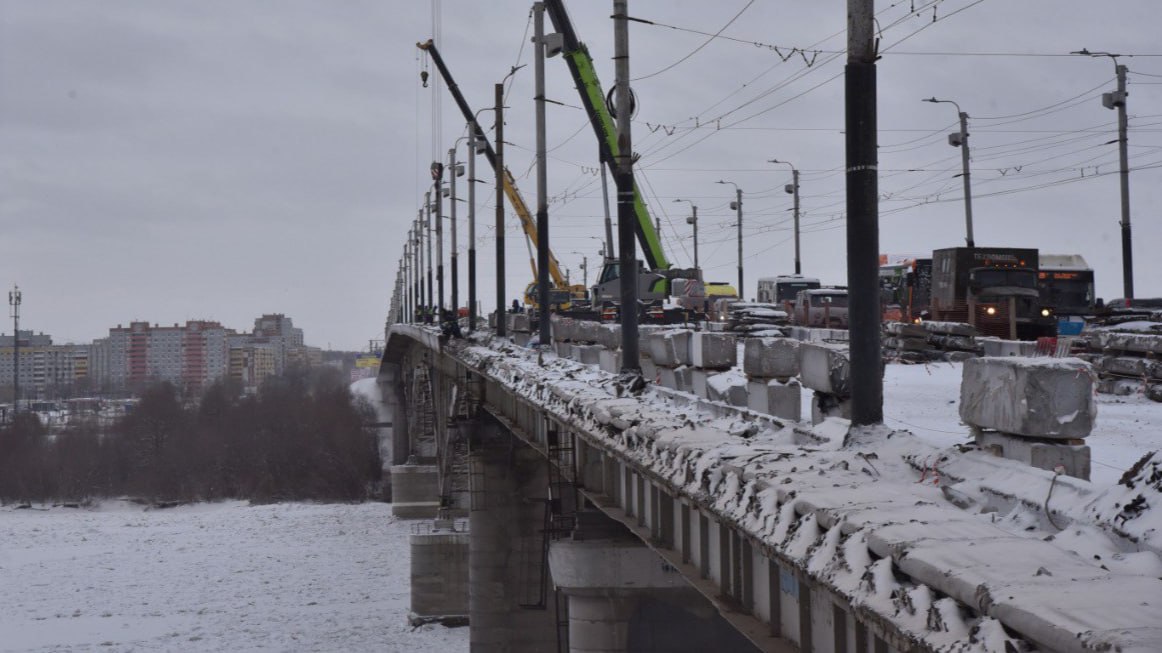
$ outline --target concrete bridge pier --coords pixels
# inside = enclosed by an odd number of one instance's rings
[[[486,413],[473,421],[470,440],[469,585],[470,650],[474,652],[536,653],[557,650],[557,625],[546,553],[545,522],[548,476],[543,456],[519,440],[503,425]]]

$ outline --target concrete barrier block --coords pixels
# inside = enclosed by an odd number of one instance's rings
[[[646,337],[647,349],[650,357],[657,365],[669,367],[676,367],[690,364],[689,352],[690,348],[689,341],[691,332],[687,330],[670,330],[649,333]]]
[[[677,381],[674,368],[662,367],[658,367],[655,378],[655,382],[659,385],[673,390],[677,390]]]
[[[599,364],[600,360],[599,356],[601,351],[604,351],[599,345],[584,345],[574,344],[572,348],[572,359],[587,365],[595,365]]]
[[[708,399],[715,401],[721,401],[736,406],[747,407],[747,379],[741,374],[730,372],[724,372],[708,378],[707,385]]]
[[[801,382],[803,386],[821,392],[841,397],[850,397],[850,368],[848,351],[846,346],[821,343],[805,343],[801,344],[798,350]]]
[[[642,370],[642,374],[645,379],[652,382],[656,380],[657,377],[658,367],[651,359],[645,358],[641,358],[640,362]]]
[[[598,334],[601,323],[588,320],[577,320],[574,324],[573,341],[591,344],[598,342]]]
[[[530,322],[528,314],[521,313],[515,314],[506,314],[508,330],[512,332],[526,333],[530,332]]]
[[[1162,335],[1141,333],[1105,331],[1098,331],[1095,335],[1097,345],[1106,349],[1138,352],[1143,353],[1162,353]]]
[[[1087,362],[1071,358],[1062,359],[1002,357],[985,357],[965,361],[963,368],[959,415],[966,424],[1010,434],[1049,438],[1084,438],[1092,431],[1097,409],[1093,398],[1094,384],[1092,367]]]
[[[551,322],[551,331],[552,337],[555,342],[567,342],[573,340],[573,333],[576,321],[572,318],[553,315]]]
[[[747,407],[753,411],[765,414],[770,414],[769,405],[769,397],[767,389],[767,382],[764,380],[749,380],[747,384]]]
[[[802,419],[801,384],[793,379],[786,383],[775,380],[768,381],[766,389],[768,413],[781,419],[798,422]]]
[[[708,398],[708,379],[715,373],[695,368],[691,368],[691,392],[701,397]]]
[[[559,341],[554,344],[558,356],[561,358],[572,358],[572,353],[573,345],[568,342]]]
[[[601,348],[598,357],[600,368],[604,371],[612,374],[616,374],[620,372],[621,362],[621,352],[618,350],[612,350]]]
[[[976,338],[977,344],[982,347],[984,356],[989,357],[1033,357],[1036,353],[1036,342],[1005,340],[994,338]]]
[[[690,364],[703,369],[729,369],[737,363],[737,340],[732,334],[699,332],[690,334]]]
[[[1066,475],[1089,481],[1091,468],[1091,452],[1089,446],[1039,441],[1024,437],[989,431],[978,432],[976,441],[982,450],[1007,459],[1016,460],[1036,468],[1052,471],[1059,465],[1064,468]]]
[[[606,349],[615,350],[621,348],[621,328],[620,324],[599,324],[597,331],[597,342]]]
[[[784,379],[796,376],[800,370],[798,352],[800,341],[790,338],[750,338],[745,340],[743,368],[745,373],[752,378],[761,379],[779,378]]]

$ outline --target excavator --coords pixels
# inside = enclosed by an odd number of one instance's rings
[[[645,260],[643,266],[639,261],[639,297],[647,306],[647,317],[671,321],[658,315],[660,305],[667,300],[673,300],[682,307],[678,310],[684,319],[691,311],[704,312],[706,308],[706,292],[699,269],[673,268],[667,258],[635,179],[634,194],[635,232]],[[561,36],[561,54],[567,65],[598,141],[601,163],[613,170],[619,150],[615,125],[588,49],[578,38],[562,0],[545,0],[545,7],[555,29]],[[606,258],[591,299],[594,306],[614,304],[620,296],[618,260]]]
[[[417,48],[427,53],[435,64],[467,123],[475,128],[474,136],[495,173],[500,174],[496,167],[496,156],[491,144],[475,119],[475,115],[454,80],[432,39],[417,44]],[[524,293],[524,303],[537,309],[537,269],[530,243],[537,242],[537,230],[535,221],[517,187],[510,171],[505,167],[502,178],[503,190],[519,219],[526,237],[526,246],[530,248],[529,258],[534,280],[526,286]],[[551,281],[550,302],[554,307],[567,310],[575,303],[584,302],[588,297],[585,285],[569,285],[554,254],[550,251],[548,270]]]

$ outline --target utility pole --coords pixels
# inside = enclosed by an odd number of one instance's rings
[[[849,315],[852,392],[851,427],[883,423],[883,398],[879,295],[878,290],[878,199],[876,81],[876,44],[874,22],[874,0],[848,0],[848,56],[845,71],[846,194],[847,218],[847,269],[850,303]]]
[[[468,164],[468,287],[469,331],[474,331],[476,327],[477,312],[476,305],[476,254],[475,245],[476,241],[475,228],[475,191],[476,181],[475,166],[478,127],[474,120],[469,125],[470,135],[468,142],[469,159]]]
[[[423,217],[425,208],[421,208],[416,221],[416,245],[415,250],[416,258],[417,296],[416,300],[417,308],[417,317],[422,319],[424,304],[425,291],[424,270],[424,240],[423,235],[424,225],[424,221]],[[428,201],[426,194],[425,196],[425,207]]]
[[[950,145],[961,148],[962,162],[962,173],[966,228],[966,245],[971,248],[975,246],[973,231],[972,204],[969,161],[970,157],[968,141],[969,136],[967,122],[969,117],[967,113],[961,110],[956,102],[949,100],[942,100],[932,97],[921,101],[933,103],[952,103],[956,108],[960,124],[960,132],[949,134],[948,139]]]
[[[14,394],[13,411],[14,417],[19,411],[20,388],[19,383],[20,371],[19,364],[19,351],[20,347],[19,334],[19,322],[20,306],[22,302],[22,294],[18,286],[14,286],[13,290],[9,292],[9,297],[10,313],[14,323],[13,350],[13,390]]]
[[[744,287],[743,256],[743,215],[742,190],[738,185],[728,181],[721,180],[716,183],[723,184],[729,184],[735,187],[736,193],[736,200],[730,203],[730,208],[736,211],[737,241],[737,262],[738,292],[740,301],[745,298]]]
[[[495,144],[496,198],[495,224],[496,228],[496,330],[497,336],[502,338],[506,336],[505,264],[504,253],[504,200],[503,177],[505,170],[503,162],[503,125],[503,96],[504,86],[502,82],[494,86],[495,104]]]
[[[771,159],[768,163],[785,164],[791,168],[792,174],[792,184],[784,186],[784,190],[789,194],[793,194],[793,222],[794,244],[794,274],[798,275],[801,274],[800,252],[800,220],[799,187],[799,171],[793,164],[785,160]]]
[[[410,321],[410,295],[411,291],[410,280],[410,248],[411,232],[409,229],[407,242],[405,241],[402,265],[403,275],[403,289],[404,294],[403,301],[403,318],[401,321],[406,322]]]
[[[698,249],[698,228],[697,207],[690,199],[678,199],[672,200],[676,203],[681,202],[690,202],[692,209],[692,216],[686,217],[686,223],[693,226],[694,250],[694,267],[698,274],[698,277],[701,278]]]
[[[605,240],[603,248],[603,259],[612,259],[614,256],[614,243],[608,190],[607,183],[607,166],[603,161],[600,166],[602,186],[602,194],[604,202],[604,212]]]
[[[534,18],[534,50],[536,149],[537,175],[537,267],[538,341],[541,348],[551,343],[550,324],[549,251],[549,229],[547,187],[547,164],[545,110],[545,75],[544,66],[546,54],[544,27],[544,15],[545,7],[543,2],[535,2],[533,6]]]
[[[628,376],[641,376],[638,324],[637,260],[635,247],[633,161],[631,130],[631,110],[628,20],[628,0],[613,0],[613,14],[615,33],[615,96],[618,151],[616,159],[617,168],[614,180],[618,199],[618,229],[620,300],[620,320],[622,328],[622,373]]]
[[[1128,132],[1126,74],[1129,68],[1118,63],[1117,58],[1123,55],[1106,52],[1092,52],[1084,48],[1071,54],[1095,57],[1108,57],[1114,62],[1117,81],[1117,91],[1102,93],[1102,105],[1108,109],[1117,109],[1118,114],[1121,211],[1121,230],[1123,269],[1123,292],[1126,299],[1134,298],[1133,277],[1132,246],[1130,211],[1128,150]]]
[[[443,250],[443,218],[442,205],[443,191],[441,182],[443,181],[443,164],[437,161],[432,163],[432,174],[434,179],[436,251],[438,298],[436,318],[433,323],[439,324],[442,322],[445,305],[445,284]]]
[[[450,259],[451,271],[451,309],[453,313],[453,319],[458,319],[459,299],[457,237],[457,210],[456,177],[463,172],[457,167],[456,156],[456,151],[459,141],[457,140],[456,145],[449,150],[450,221],[451,231]]]
[[[434,305],[433,265],[432,256],[432,191],[425,192],[426,216],[426,221],[425,228],[427,245],[426,250],[427,274],[427,305],[429,312]]]

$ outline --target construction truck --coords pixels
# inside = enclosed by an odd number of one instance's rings
[[[1037,249],[1013,248],[955,247],[933,251],[930,319],[939,321],[966,322],[974,326],[981,334],[1016,340],[1021,339],[1029,340],[1056,334],[1056,318],[1051,307],[1042,304],[1038,288],[1039,256]]]
[[[526,286],[524,293],[524,303],[537,309],[537,267],[530,243],[537,243],[537,230],[535,221],[517,187],[510,171],[505,167],[504,171],[497,170],[495,153],[482,129],[476,122],[475,115],[458,87],[433,41],[417,43],[417,47],[428,54],[437,67],[466,122],[474,128],[474,137],[488,162],[496,174],[502,176],[503,190],[519,219],[529,248],[529,258],[534,280]],[[550,290],[550,303],[554,308],[567,309],[574,302],[584,301],[588,296],[584,285],[570,285],[554,254],[550,250],[548,271],[552,286]]]
[[[674,321],[688,318],[693,310],[690,306],[706,305],[705,289],[699,270],[673,268],[667,258],[635,179],[634,192],[635,231],[645,262],[637,267],[639,300],[643,305],[644,317],[653,321],[661,314],[663,321]],[[561,37],[561,54],[571,74],[599,144],[601,163],[612,169],[619,154],[616,129],[590,55],[585,45],[580,42],[561,0],[546,0],[545,6],[556,31]],[[620,265],[616,259],[607,258],[592,292],[593,306],[602,308],[603,316],[607,319],[616,314],[620,297]]]

